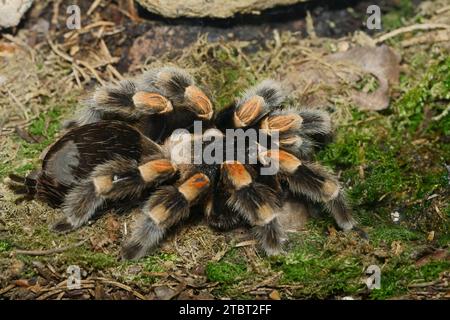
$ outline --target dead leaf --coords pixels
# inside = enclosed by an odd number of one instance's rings
[[[178,300],[212,300],[215,298],[214,297],[211,293],[206,290],[202,290],[197,293],[192,289],[187,289],[180,293],[177,299]]]
[[[337,230],[333,227],[335,226],[331,226],[331,225],[327,227],[329,236],[332,237],[336,237],[337,233]]]
[[[181,283],[174,289],[173,289],[165,285],[156,287],[154,290],[157,299],[164,300],[170,300],[172,299],[181,293],[186,287],[185,283]]]
[[[95,251],[102,251],[103,248],[109,244],[112,243],[110,239],[106,238],[101,235],[99,236],[93,236],[89,238],[92,248]]]
[[[391,251],[395,256],[399,256],[403,251],[403,247],[400,241],[393,241],[391,244]]]
[[[10,43],[2,42],[0,44],[0,57],[12,57],[18,49],[16,45]]]
[[[42,263],[38,261],[33,261],[32,263],[34,267],[41,276],[48,281],[55,281],[59,280],[59,277],[51,270]]]
[[[106,220],[106,229],[108,233],[108,238],[112,241],[110,242],[114,242],[118,239],[121,226],[119,222],[115,216],[109,216]]]
[[[281,300],[281,297],[279,291],[275,290],[274,290],[269,294],[269,298],[273,300]]]
[[[31,284],[27,281],[29,280],[23,279],[17,279],[19,280],[15,280],[14,283],[17,286],[27,288],[31,286]]]
[[[427,238],[427,242],[428,240],[429,242],[433,241],[435,236],[435,232],[434,231],[430,231],[428,234]]]
[[[23,261],[17,259],[13,259],[9,268],[9,270],[8,268],[11,277],[15,277],[21,274],[23,271],[25,267],[25,265]]]
[[[291,69],[283,75],[286,87],[294,92],[298,92],[301,97],[301,103],[310,107],[327,107],[331,97],[336,98],[344,96],[363,110],[382,110],[388,107],[390,99],[390,90],[391,86],[398,84],[400,72],[400,56],[386,45],[376,47],[366,46],[353,48],[343,52],[338,52],[327,56],[304,60],[296,64],[294,70]],[[353,86],[365,75],[371,75],[375,77],[379,85],[377,89],[370,93],[358,91]]]
[[[389,257],[389,253],[386,250],[382,249],[376,249],[373,253],[376,257],[381,258],[385,258]]]
[[[439,249],[423,257],[416,261],[415,265],[418,267],[422,266],[432,261],[450,260],[450,254],[448,250],[444,249]]]
[[[175,295],[175,290],[167,286],[159,286],[154,289],[155,294],[157,299],[164,300],[168,300],[172,299]]]
[[[379,85],[378,89],[371,93],[366,93],[353,90],[351,96],[356,105],[365,110],[382,110],[388,108],[389,102],[390,86],[398,84],[399,80],[400,70],[399,64],[401,59],[399,55],[386,45],[374,48],[368,47],[360,47],[354,48],[346,52],[338,53],[332,55],[327,58],[328,61],[337,62],[343,62],[348,63],[359,68],[364,72],[372,75],[377,78]]]

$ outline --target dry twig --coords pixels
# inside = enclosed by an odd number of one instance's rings
[[[450,29],[450,26],[445,24],[439,24],[427,23],[425,24],[416,24],[409,26],[400,28],[392,31],[381,36],[376,39],[375,38],[375,43],[378,44],[384,42],[389,39],[397,36],[401,34],[416,31],[425,31],[437,29]]]
[[[46,250],[15,250],[14,252],[17,254],[27,255],[36,256],[40,256],[56,254],[61,253],[67,250],[83,245],[86,241],[87,240],[82,240],[82,241],[75,243],[75,244],[63,247],[50,249]]]

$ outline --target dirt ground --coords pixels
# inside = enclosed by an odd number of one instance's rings
[[[450,299],[450,207],[449,200],[450,150],[450,4],[448,0],[425,1],[340,1],[340,5],[317,1],[282,9],[271,9],[259,16],[241,16],[226,20],[164,19],[145,12],[126,1],[94,1],[38,1],[27,14],[19,27],[0,32],[0,179],[5,179],[9,173],[26,174],[39,166],[39,155],[61,134],[61,123],[72,116],[97,85],[117,81],[151,67],[172,64],[188,69],[213,98],[216,108],[223,107],[256,81],[269,77],[281,80],[292,90],[291,103],[325,108],[331,113],[336,134],[334,141],[318,153],[317,159],[337,172],[347,191],[356,218],[367,237],[357,232],[340,232],[328,216],[310,220],[300,230],[290,233],[285,255],[266,258],[245,228],[225,233],[214,232],[198,221],[172,235],[159,250],[139,261],[125,262],[119,259],[120,243],[126,238],[137,212],[121,213],[112,211],[74,232],[64,235],[55,234],[49,229],[62,213],[35,201],[19,202],[4,183],[0,183],[0,299],[309,299]],[[371,31],[364,26],[367,5],[376,3],[381,7],[383,30]],[[67,6],[75,2],[82,8],[81,30],[67,30]],[[379,266],[381,273],[380,289],[368,289],[366,269],[372,265]],[[81,269],[81,286],[76,289],[66,286],[71,265]],[[349,64],[343,60],[353,48],[367,48]],[[370,108],[385,102],[387,107],[377,111]],[[378,50],[384,44],[393,51]]]

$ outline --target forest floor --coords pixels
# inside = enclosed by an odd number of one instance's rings
[[[387,44],[401,56],[399,82],[390,86],[388,107],[380,111],[363,110],[351,99],[353,90],[370,94],[378,89],[377,79],[370,75],[360,76],[356,82],[340,77],[332,87],[323,88],[336,130],[336,139],[317,154],[317,159],[336,171],[346,188],[358,224],[368,235],[367,239],[354,232],[340,232],[329,217],[311,220],[300,231],[290,234],[285,255],[267,258],[259,250],[246,229],[219,234],[202,224],[190,225],[168,239],[158,251],[138,261],[119,260],[120,244],[137,214],[110,213],[68,235],[55,234],[49,229],[62,213],[36,201],[16,203],[16,197],[0,182],[0,298],[13,299],[295,299],[321,298],[334,299],[450,299],[450,180],[450,9],[448,1],[424,1],[417,5],[402,1],[378,1],[383,9],[383,31],[366,33],[362,23],[367,5],[365,1],[345,1],[353,7],[309,7],[311,15],[305,16],[305,4],[294,8],[302,13],[287,16],[284,23],[275,22],[284,14],[274,10],[266,14],[267,24],[262,24],[254,17],[241,27],[244,16],[228,22],[184,20],[167,21],[144,13],[140,18],[132,9],[101,0],[98,7],[89,8],[86,2],[81,2],[82,11],[91,13],[82,17],[82,30],[69,31],[65,27],[66,1],[43,1],[32,9],[19,29],[0,35],[0,180],[12,172],[23,175],[38,167],[40,153],[59,136],[62,121],[71,117],[98,83],[120,80],[123,75],[132,75],[150,67],[171,63],[188,69],[209,92],[218,108],[232,101],[244,88],[266,77],[280,78],[295,75],[309,62],[330,66],[322,57],[354,47]],[[292,99],[296,104],[306,104],[319,88],[305,86],[293,90]],[[380,289],[368,289],[366,269],[373,264],[381,269]],[[73,265],[81,267],[81,288],[67,288],[68,268]],[[405,26],[427,26],[418,30]],[[389,31],[399,31],[383,38]]]

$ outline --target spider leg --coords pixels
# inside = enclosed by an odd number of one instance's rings
[[[124,158],[109,161],[96,167],[91,175],[75,186],[67,195],[62,206],[65,219],[59,222],[55,225],[54,229],[61,232],[76,228],[87,222],[107,200],[118,201],[124,199],[139,199],[148,188],[168,179],[174,175],[176,170],[170,161],[165,159],[158,159],[149,161],[139,165],[136,160],[125,159]]]
[[[330,117],[328,113],[324,111],[317,109],[313,109],[303,108],[298,111],[298,115],[303,119],[302,124],[301,131],[310,136],[322,135],[325,136],[330,135],[332,130]]]
[[[280,201],[274,189],[265,184],[255,181],[246,166],[236,161],[227,161],[222,166],[222,181],[229,191],[230,195],[227,201],[227,205],[235,212],[241,215],[252,226],[259,243],[268,255],[273,255],[281,252],[282,236],[282,232],[276,217],[276,213],[279,209],[280,205]]]
[[[166,235],[167,230],[186,219],[189,216],[190,208],[210,186],[210,180],[204,173],[196,173],[187,179],[177,187],[173,186],[164,186],[155,191],[143,208],[143,216],[139,219],[130,239],[124,245],[122,251],[122,255],[124,259],[136,259],[141,257],[148,253],[151,249],[155,248]]]
[[[303,162],[293,155],[285,151],[279,150],[280,151],[269,150],[260,154],[261,162],[266,163],[268,158],[279,162],[279,174],[282,180],[286,181],[289,189],[294,195],[303,195],[315,202],[323,203],[327,211],[331,213],[339,227],[345,230],[350,230],[357,224],[352,217],[350,210],[346,202],[342,188],[339,183],[337,178],[325,168],[317,163]]]
[[[148,86],[144,88],[140,88],[138,83],[134,80],[122,80],[116,85],[111,84],[98,88],[94,93],[92,98],[86,102],[87,106],[78,114],[77,120],[68,121],[64,123],[65,128],[79,126],[104,120],[119,120],[130,121],[135,120],[141,116],[147,115],[165,114],[173,110],[172,103],[155,88]]]
[[[260,129],[271,137],[275,131],[279,136],[279,144],[280,148],[284,149],[298,156],[303,159],[311,157],[316,147],[328,140],[331,134],[331,124],[329,114],[323,111],[312,109],[302,109],[299,111],[292,109],[287,109],[283,110],[277,110],[271,113],[260,122]]]
[[[199,118],[203,120],[210,120],[213,114],[213,107],[211,101],[207,96],[196,84],[193,77],[183,69],[174,67],[164,67],[160,68],[152,69],[143,74],[138,80],[139,86],[145,90],[148,86],[157,88],[158,92],[167,97],[173,104],[174,108],[178,110],[186,109],[193,113]]]
[[[32,199],[36,192],[36,181],[35,177],[32,177],[32,175],[37,175],[32,173],[31,175],[25,177],[19,176],[15,174],[9,174],[7,179],[6,184],[11,191],[12,191],[16,194],[21,195],[27,195],[31,196]]]
[[[239,215],[232,211],[227,205],[227,200],[229,196],[224,190],[217,191],[207,199],[206,204],[204,210],[207,224],[213,228],[217,230],[224,231],[230,230],[238,226],[243,223],[243,218]]]
[[[276,108],[279,107],[284,100],[285,96],[281,88],[280,84],[272,80],[265,80],[246,91],[242,97],[237,102],[235,108],[233,120],[235,128],[241,128],[251,126],[257,123],[258,121]]]

